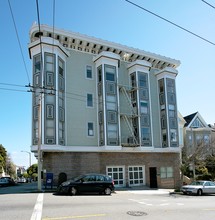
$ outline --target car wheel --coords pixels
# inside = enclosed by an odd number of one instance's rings
[[[197,194],[198,196],[202,196],[203,193],[201,189],[198,189]]]
[[[77,189],[75,187],[71,187],[70,192],[71,195],[76,195],[77,193]]]
[[[104,193],[106,195],[111,195],[111,190],[108,186],[108,188],[105,188]]]

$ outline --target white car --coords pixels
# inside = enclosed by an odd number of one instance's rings
[[[210,181],[206,181],[200,180],[199,181],[195,181],[190,184],[191,185],[186,185],[182,186],[181,190],[183,193],[184,194],[194,194],[198,195],[207,194],[214,194],[215,192],[215,182]]]

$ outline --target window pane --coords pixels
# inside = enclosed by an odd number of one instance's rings
[[[148,103],[146,102],[141,102],[143,101],[140,102],[141,108],[141,113],[147,114],[148,112]]]
[[[106,80],[111,81],[115,81],[115,74],[113,73],[106,72]]]
[[[92,78],[92,66],[87,66],[86,69],[86,77],[88,78]]]
[[[89,122],[88,125],[88,136],[93,136],[94,134],[93,127],[93,123]]]
[[[93,107],[93,95],[91,94],[87,94],[87,106],[89,107]]]

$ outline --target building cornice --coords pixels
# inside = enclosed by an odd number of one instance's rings
[[[121,59],[129,62],[133,62],[137,60],[144,60],[150,62],[153,68],[164,69],[162,68],[169,67],[176,68],[180,65],[180,61],[153,53],[142,50],[135,48],[112,42],[89,36],[78,33],[55,28],[53,33],[53,27],[46,25],[41,25],[40,28],[41,33],[39,33],[39,28],[37,24],[33,24],[33,25],[30,31],[30,36],[31,42],[38,40],[40,34],[41,36],[53,38],[58,40],[62,46],[69,50],[72,49],[90,53],[97,55],[103,51],[108,51],[119,55]]]

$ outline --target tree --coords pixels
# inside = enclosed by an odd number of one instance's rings
[[[211,175],[211,177],[214,181],[215,179],[215,155],[210,155],[212,156],[208,156],[205,161],[205,165],[208,170],[208,173],[212,174]]]
[[[5,171],[6,173],[7,174],[11,176],[11,177],[15,177],[16,175],[16,167],[12,161],[9,154],[7,154],[7,152],[5,148],[1,143],[0,146],[0,172],[1,172]]]
[[[16,167],[14,163],[13,163],[11,158],[9,154],[8,153],[6,159],[7,175],[8,173],[11,177],[15,178],[16,176]]]
[[[38,169],[38,164],[35,164],[31,165],[27,170],[27,174],[28,172],[29,177],[35,179],[37,177]]]
[[[196,173],[201,178],[214,179],[215,177],[215,140],[213,137],[210,142],[206,141],[202,138],[203,139],[199,139],[197,143],[193,146],[192,151],[191,151],[189,146],[185,146],[182,150],[182,166],[181,170],[183,174],[189,177],[196,178]],[[189,149],[189,153],[188,151],[187,149]]]
[[[3,170],[6,170],[6,166],[7,152],[5,148],[4,148],[2,144],[0,144],[0,172],[2,170],[3,173]]]

